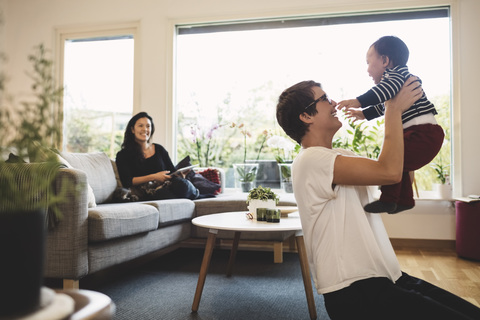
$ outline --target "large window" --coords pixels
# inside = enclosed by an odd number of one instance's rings
[[[106,153],[113,159],[120,148],[125,127],[133,111],[133,102],[134,40],[132,35],[120,35],[105,37],[93,37],[66,39],[64,43],[64,58],[63,75],[65,91],[64,96],[64,150],[72,152],[92,152],[101,151]]]
[[[278,97],[282,90],[302,80],[315,80],[322,83],[325,91],[336,101],[356,97],[374,85],[366,71],[366,53],[370,45],[382,35],[396,35],[406,43],[410,51],[409,70],[421,78],[428,98],[434,102],[439,112],[438,118],[447,133],[446,142],[440,157],[450,164],[450,96],[451,88],[450,25],[448,8],[431,8],[427,10],[389,12],[340,16],[325,16],[265,21],[252,21],[227,24],[189,25],[177,26],[176,47],[175,95],[177,142],[177,158],[187,155],[202,165],[220,166],[230,171],[233,163],[242,162],[246,154],[247,160],[264,159],[274,159],[280,149],[265,145],[259,153],[266,131],[269,136],[284,135],[275,118],[275,108]],[[434,178],[434,170],[428,166],[425,174],[416,176],[421,189],[429,189]],[[340,135],[349,135],[344,129]],[[290,155],[279,152],[286,158]]]

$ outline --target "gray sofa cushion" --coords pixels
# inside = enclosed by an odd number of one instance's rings
[[[152,206],[158,210],[159,214],[159,227],[163,227],[169,225],[193,219],[195,212],[195,203],[190,200],[186,199],[169,199],[171,200],[148,201],[144,203]]]
[[[226,212],[241,211],[248,211],[246,200],[247,200],[247,193],[242,193],[237,192],[233,193],[225,193],[213,198],[202,199],[194,200],[195,204],[196,216],[200,216],[209,214]],[[296,206],[296,202],[293,194],[287,193],[279,193],[279,201],[278,206]]]
[[[141,203],[123,203],[119,204],[104,204],[88,210],[88,236],[89,242],[96,242],[108,240],[150,231],[157,229],[159,222],[159,213],[157,209],[152,206]]]
[[[95,196],[96,203],[99,204],[107,202],[110,200],[117,186],[117,182],[111,161],[105,153],[97,152],[99,153],[77,153],[61,152],[61,156],[67,160],[74,168],[84,171],[87,176],[87,181],[92,188]]]

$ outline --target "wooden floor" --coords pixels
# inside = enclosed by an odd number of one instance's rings
[[[475,261],[459,258],[456,253],[454,245],[444,245],[436,246],[396,242],[392,241],[394,248],[403,271],[413,276],[418,277],[460,296],[479,307],[480,307],[480,261]]]

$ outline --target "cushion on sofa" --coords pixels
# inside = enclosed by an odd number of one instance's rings
[[[87,176],[87,182],[92,187],[95,198],[97,204],[108,202],[111,198],[117,186],[117,182],[111,161],[108,156],[104,153],[99,152],[95,153],[75,153],[61,152],[60,155],[71,164],[73,168],[81,170],[85,172]]]
[[[154,230],[158,228],[159,214],[158,210],[151,206],[140,203],[130,203],[126,204],[103,204],[94,208],[89,209],[88,214],[88,237],[89,241],[94,242],[103,241],[150,231]]]
[[[205,199],[200,199],[194,200],[195,205],[196,216],[201,216],[209,214],[216,213],[239,211],[248,211],[247,204],[247,193],[234,192],[236,193],[226,193],[219,195],[215,198]],[[296,202],[293,194],[289,193],[279,193],[278,195],[280,199],[278,205],[279,206],[296,206]]]
[[[195,210],[195,204],[193,201],[186,199],[171,199],[167,200],[149,201],[143,203],[154,207],[159,213],[159,227],[170,225],[184,221],[190,220],[194,218]]]

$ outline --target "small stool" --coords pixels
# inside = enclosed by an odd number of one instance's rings
[[[455,205],[456,209],[456,249],[458,256],[469,259],[480,260],[480,201],[472,202],[469,203],[461,201],[456,201]]]

